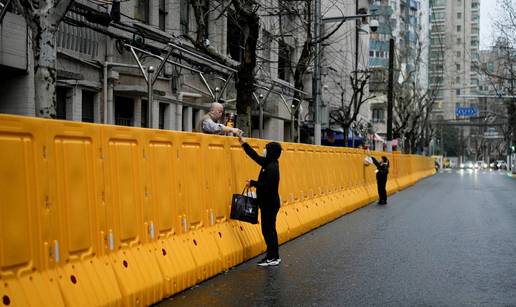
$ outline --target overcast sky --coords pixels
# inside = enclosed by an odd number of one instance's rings
[[[493,21],[496,17],[498,9],[498,0],[480,0],[481,7],[480,14],[480,49],[486,49],[493,44],[493,34],[492,25]]]

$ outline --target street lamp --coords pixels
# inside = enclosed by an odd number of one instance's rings
[[[220,89],[219,87],[215,87],[214,92],[214,96],[215,96],[214,98],[215,102],[218,102],[220,97],[219,96]]]
[[[153,125],[154,116],[153,115],[153,80],[154,82],[153,74],[155,70],[154,66],[148,66],[147,70],[148,94],[148,123],[148,127],[152,128],[156,128]]]

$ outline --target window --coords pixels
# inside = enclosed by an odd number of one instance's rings
[[[370,57],[374,57],[374,51],[369,51],[369,55]]]
[[[148,127],[147,121],[148,113],[148,105],[147,100],[142,100],[141,103],[141,127],[146,128]]]
[[[461,32],[461,28],[462,29],[460,25],[458,25],[456,26],[457,32]]]
[[[461,81],[459,76],[457,76],[455,81],[456,81],[457,84],[460,84],[460,80]]]
[[[166,30],[166,17],[168,13],[166,9],[166,0],[159,0],[159,28],[164,31]]]
[[[149,1],[147,0],[137,0],[137,7],[135,13],[135,18],[144,23],[149,24]]]
[[[456,42],[459,46],[461,43],[461,38],[457,38],[456,41]]]
[[[63,87],[57,87],[56,90],[56,119],[66,119],[66,102],[68,89]]]
[[[85,91],[84,89],[82,92],[82,122],[94,122],[94,101],[95,93],[90,91]]]
[[[461,68],[460,64],[455,64],[456,65],[456,69],[458,72]]]
[[[461,94],[461,90],[460,89],[456,89],[456,91],[455,91],[457,96]]]
[[[457,57],[461,57],[461,52],[459,51],[457,51],[456,54]]]
[[[372,120],[374,123],[383,122],[384,122],[384,110],[380,108],[376,108],[372,110]]]
[[[133,126],[134,110],[134,101],[132,98],[120,97],[115,97],[115,124],[125,126]]]
[[[264,30],[263,33],[263,40],[262,38],[263,48],[262,55],[263,61],[262,68],[264,72],[269,73],[271,72],[271,56],[272,58],[271,46],[273,41],[272,36],[270,33]]]
[[[288,82],[289,80],[290,82],[289,74],[290,76],[290,64],[291,48],[284,42],[280,41],[279,43],[278,64],[278,78]]]
[[[169,106],[167,103],[159,103],[159,129],[165,129],[165,113],[166,113]]]
[[[432,0],[431,2],[432,6],[442,6],[446,5],[446,0]]]
[[[462,14],[463,13],[459,12],[457,14],[457,19],[461,19],[462,18]]]
[[[190,10],[189,1],[187,0],[180,0],[180,25],[181,33],[186,35],[189,31],[189,20]]]

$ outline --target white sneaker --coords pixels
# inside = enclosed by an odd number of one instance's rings
[[[256,265],[261,266],[278,266],[281,261],[281,259],[279,258],[275,259],[265,259],[257,263],[259,264]]]

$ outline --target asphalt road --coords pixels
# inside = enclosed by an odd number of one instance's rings
[[[160,303],[161,306],[516,306],[516,180],[502,172],[490,171],[452,171],[435,175],[389,198],[387,206],[370,205],[285,244],[280,247],[281,266],[264,268],[255,266],[259,257]]]

